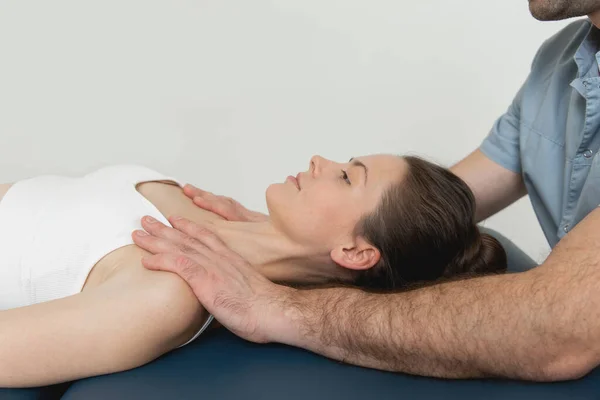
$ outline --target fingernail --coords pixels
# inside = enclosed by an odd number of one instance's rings
[[[157,222],[153,217],[147,216],[145,218],[146,222],[150,223],[151,224]]]
[[[143,237],[148,236],[148,233],[144,231],[139,230],[135,231],[135,233],[137,236]]]
[[[178,221],[183,219],[179,216],[173,216],[170,218],[174,221]]]

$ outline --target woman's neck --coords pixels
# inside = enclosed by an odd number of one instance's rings
[[[237,222],[219,220],[211,222],[211,226],[227,246],[246,260],[270,280],[283,283],[322,283],[332,276],[332,262],[328,254],[315,254],[314,250],[295,242],[273,226],[270,220],[263,222]]]
[[[197,207],[183,192],[179,186],[155,182],[149,182],[138,185],[137,189],[143,196],[156,206],[163,215],[179,215],[199,224],[209,223],[228,247],[245,259],[270,280],[282,283],[321,283],[327,280],[335,270],[335,266],[326,252],[319,254],[312,248],[297,243],[275,227],[270,220],[263,222],[240,222],[226,221],[212,213]]]

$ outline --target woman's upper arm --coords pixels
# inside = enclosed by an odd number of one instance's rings
[[[208,315],[184,281],[174,274],[146,270],[142,268],[134,272],[115,276],[98,287],[61,299],[16,309],[0,312],[0,387],[19,387],[44,385],[130,369],[144,364],[187,341],[200,327]]]

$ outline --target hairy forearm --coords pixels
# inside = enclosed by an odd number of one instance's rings
[[[422,375],[451,378],[490,377],[498,376],[532,380],[555,380],[572,378],[587,372],[598,355],[588,347],[600,338],[600,304],[596,291],[597,274],[564,275],[562,266],[548,265],[526,273],[485,277],[441,284],[403,293],[381,295],[341,288],[294,292],[286,306],[289,329],[283,333],[282,341],[346,362],[372,368]]]
[[[421,375],[454,378],[478,377],[496,375],[512,375],[514,355],[518,348],[527,348],[527,337],[507,334],[516,313],[522,306],[514,297],[517,292],[527,292],[526,285],[509,276],[448,283],[402,293],[381,295],[346,289],[332,289],[298,292],[290,309],[290,315],[301,333],[294,343],[332,358],[367,367]],[[513,299],[510,304],[505,303],[507,299]]]

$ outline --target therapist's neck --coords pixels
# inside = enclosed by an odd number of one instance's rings
[[[262,222],[239,222],[218,220],[214,222],[213,228],[219,237],[224,241],[227,246],[246,260],[269,279],[276,282],[299,283],[322,283],[330,276],[332,269],[336,268],[328,254],[315,254],[315,251],[292,240],[274,226],[270,220]],[[342,267],[338,267],[342,273]]]
[[[597,11],[592,13],[588,15],[588,17],[595,27],[600,29],[600,10]]]

